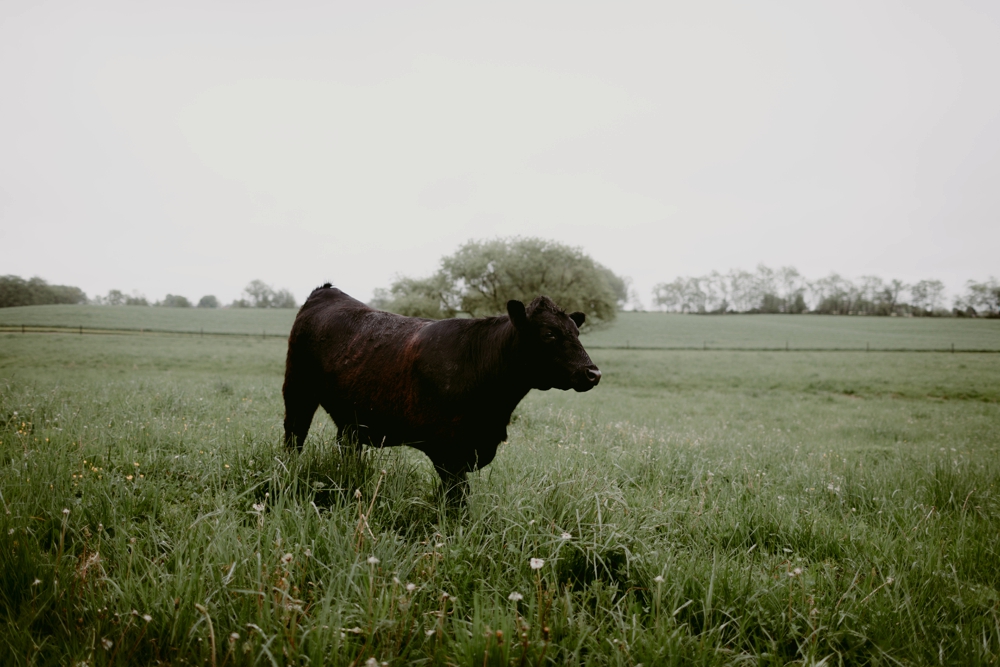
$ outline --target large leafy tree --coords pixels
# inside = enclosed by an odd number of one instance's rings
[[[434,318],[449,317],[461,313],[477,317],[505,313],[507,300],[516,299],[527,303],[539,295],[547,295],[567,311],[583,311],[594,324],[613,321],[619,307],[624,305],[628,297],[628,283],[577,248],[542,239],[514,237],[480,241],[470,241],[442,260],[440,270],[429,278],[419,279],[400,277],[387,289],[376,290],[373,306],[402,314]]]

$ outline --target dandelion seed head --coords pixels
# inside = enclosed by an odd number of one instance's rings
[[[523,600],[523,595],[517,591],[511,593],[508,597],[509,600],[516,602]]]
[[[376,565],[380,562],[378,558],[373,555],[374,556],[369,556],[367,559],[368,564],[372,565]]]
[[[412,592],[416,589],[416,585],[414,583],[410,582],[411,583],[407,583],[405,587],[408,592]]]
[[[665,578],[661,575],[657,575],[653,580],[657,583],[663,583]]]
[[[287,553],[281,559],[282,563],[286,564],[291,562],[293,559],[293,554],[289,553]]]
[[[67,516],[70,514],[70,510],[68,508],[64,508],[62,511],[62,514]]]
[[[425,631],[425,635],[428,637],[430,637],[434,635],[435,634],[435,630],[433,629],[429,629]]]
[[[143,620],[148,623],[152,621],[152,616],[148,614],[141,615]]]
[[[529,562],[531,569],[535,570],[539,570],[543,567],[545,563],[545,559],[535,558],[531,558]]]

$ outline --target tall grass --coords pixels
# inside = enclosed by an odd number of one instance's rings
[[[0,384],[0,536],[0,664],[412,664],[818,664],[994,664],[1000,655],[1000,517],[995,400],[868,395],[849,364],[832,387],[801,391],[796,368],[770,378],[766,393],[747,367],[720,361],[716,375],[733,368],[730,383],[716,379],[658,388],[619,380],[586,395],[536,394],[523,404],[495,463],[473,477],[466,509],[442,505],[431,465],[412,449],[356,452],[335,442],[333,426],[321,415],[301,455],[280,447],[280,382],[259,357],[263,350],[280,358],[280,347],[241,347],[228,340],[209,348],[119,348],[95,338],[64,351],[19,349],[23,363]],[[153,367],[118,376],[144,356],[179,354],[185,349],[223,361],[178,373]],[[76,373],[63,367],[69,357],[81,360]],[[854,395],[833,388],[861,387]]]

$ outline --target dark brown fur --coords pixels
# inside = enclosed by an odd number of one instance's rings
[[[326,284],[312,293],[297,315],[290,335],[284,386],[286,445],[302,447],[318,405],[324,408],[338,426],[338,436],[360,443],[381,446],[409,445],[427,453],[449,492],[455,486],[464,492],[466,472],[488,465],[494,459],[498,445],[508,437],[506,428],[515,407],[531,388],[588,390],[597,384],[601,374],[578,341],[579,329],[584,320],[583,313],[566,314],[546,297],[537,297],[526,309],[520,301],[509,301],[507,316],[478,319],[431,320],[401,316],[373,309]]]

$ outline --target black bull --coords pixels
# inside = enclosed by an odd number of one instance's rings
[[[375,310],[327,284],[313,291],[297,315],[290,334],[283,394],[286,410],[284,424],[286,446],[301,448],[318,405],[324,407],[338,427],[339,439],[378,446],[409,445],[427,454],[441,478],[446,492],[466,492],[466,473],[491,463],[500,442],[507,440],[507,427],[516,406],[531,388],[586,391],[597,385],[602,375],[579,342],[579,329],[586,316],[581,312],[567,314],[545,295],[535,298],[526,309],[521,301],[508,301],[506,316],[472,319],[432,320],[402,316]]]

